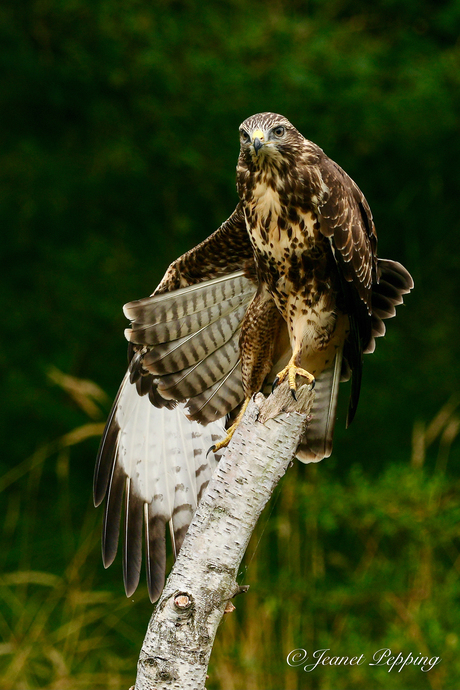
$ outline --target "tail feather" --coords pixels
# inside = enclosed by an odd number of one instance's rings
[[[309,424],[296,453],[297,458],[304,463],[317,462],[332,455],[333,435],[335,426],[339,387],[342,369],[342,347],[337,352],[332,366],[324,371],[317,377],[315,387],[315,396]]]
[[[372,327],[371,336],[364,350],[364,354],[369,354],[375,351],[375,338],[385,335],[386,327],[382,320],[394,317],[396,314],[396,306],[403,304],[403,295],[409,293],[414,285],[413,279],[407,270],[399,262],[383,259],[378,259],[377,270],[378,282],[372,286],[372,308],[371,325]]]

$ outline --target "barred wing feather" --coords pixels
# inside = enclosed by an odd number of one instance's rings
[[[126,329],[125,334],[131,345],[137,351],[130,366],[132,382],[137,380],[137,389],[142,395],[148,392],[153,404],[166,405],[171,401],[185,401],[189,418],[206,424],[231,412],[242,400],[244,396],[241,380],[239,343],[241,324],[249,304],[256,292],[257,286],[242,270],[234,273],[169,293],[159,294],[127,304],[124,309],[125,313],[132,321],[131,329]]]
[[[240,271],[227,276],[127,304],[123,310],[133,323],[125,333],[131,348],[131,362],[115,401],[102,439],[97,461],[94,484],[94,499],[97,506],[106,497],[102,544],[104,565],[108,567],[116,556],[122,512],[124,512],[123,547],[123,570],[126,594],[130,596],[138,585],[142,559],[142,536],[145,531],[147,580],[150,599],[155,602],[163,588],[166,563],[166,526],[169,521],[174,554],[178,553],[198,502],[209,481],[219,456],[206,452],[224,433],[224,417],[243,400],[239,346],[240,327],[248,305],[256,292],[256,285]]]
[[[163,587],[166,559],[165,526],[170,521],[174,553],[178,552],[198,502],[208,483],[218,459],[212,452],[206,457],[207,450],[224,434],[224,420],[218,420],[205,427],[186,418],[182,404],[171,410],[153,407],[147,396],[140,396],[126,373],[117,397],[99,451],[94,484],[94,498],[97,506],[106,495],[106,506],[103,531],[103,560],[106,568],[112,563],[117,551],[119,528],[124,496],[123,570],[126,593],[129,597],[138,586],[142,555],[142,532],[145,527],[147,583],[151,600],[156,601]]]
[[[186,317],[200,314],[198,327],[204,326],[241,303],[246,297],[249,302],[255,291],[254,283],[246,277],[244,271],[238,271],[231,274],[193,285],[170,292],[160,294],[127,303],[123,308],[125,316],[133,322],[132,327],[133,331],[152,326],[171,323],[172,327]],[[159,342],[164,342],[177,338],[174,332]],[[190,321],[191,325],[190,333],[196,329],[195,322]],[[142,338],[139,342],[145,342]]]

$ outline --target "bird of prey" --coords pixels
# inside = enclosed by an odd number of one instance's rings
[[[124,332],[129,342],[129,367],[112,408],[101,443],[95,472],[94,497],[97,506],[106,498],[103,532],[103,560],[106,568],[116,556],[123,503],[125,507],[123,572],[126,592],[129,597],[138,586],[142,555],[142,535],[145,531],[147,580],[150,599],[155,602],[163,589],[165,571],[165,526],[170,523],[173,550],[177,554],[198,503],[219,457],[252,395],[287,379],[294,398],[298,382],[316,386],[312,418],[296,454],[302,462],[315,462],[331,455],[339,382],[352,378],[347,424],[354,418],[360,391],[363,353],[374,352],[375,338],[385,334],[384,319],[392,317],[403,296],[414,286],[411,276],[400,263],[377,258],[377,237],[369,204],[355,182],[315,144],[305,138],[284,116],[267,112],[248,117],[240,127],[240,153],[237,166],[238,205],[230,217],[207,239],[172,263],[152,296],[127,304],[123,309],[132,326]]]

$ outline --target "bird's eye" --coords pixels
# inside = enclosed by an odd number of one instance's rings
[[[281,137],[284,135],[285,131],[285,127],[283,126],[277,126],[273,131],[276,137]]]
[[[241,140],[244,142],[242,143],[247,143],[250,141],[250,137],[248,133],[244,130],[240,130]]]

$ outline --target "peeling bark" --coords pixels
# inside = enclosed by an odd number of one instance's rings
[[[208,664],[218,625],[232,597],[248,588],[240,588],[236,580],[240,564],[258,519],[279,480],[283,476],[294,457],[313,402],[314,394],[306,385],[299,389],[297,403],[292,399],[287,382],[266,399],[260,394],[251,402],[195,513],[179,555],[150,621],[140,655],[135,690],[204,690]]]

